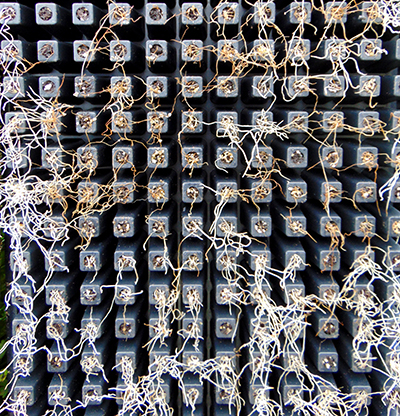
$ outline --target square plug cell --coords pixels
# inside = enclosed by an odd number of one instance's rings
[[[306,202],[307,198],[307,183],[301,180],[291,180],[285,188],[285,199],[287,202],[294,203],[302,203]]]
[[[56,76],[47,76],[43,77],[39,77],[39,93],[41,97],[46,98],[52,98],[57,97],[60,91],[61,85],[61,81],[60,77]]]
[[[345,83],[344,76],[338,75],[340,76],[330,77],[325,77],[323,81],[323,95],[326,97],[333,98],[340,97],[344,97],[345,93]]]
[[[146,42],[146,59],[149,63],[153,63],[157,62],[159,63],[163,63],[167,62],[168,58],[168,45],[166,41],[160,40],[150,40]]]
[[[311,49],[311,44],[310,40],[306,39],[297,39],[290,42],[287,55],[290,60],[293,64],[300,64],[310,59]]]
[[[93,97],[96,92],[96,78],[93,76],[78,76],[80,77],[75,77],[74,82],[74,97],[81,98]]]
[[[24,253],[21,259],[20,256],[17,256],[15,251],[10,252],[10,269],[14,271],[14,272],[19,271],[28,271],[32,269],[32,262],[33,258],[32,254],[28,251],[24,252]],[[18,257],[18,261],[16,260]]]
[[[237,256],[237,255],[234,251],[228,250],[217,250],[216,253],[216,267],[218,271],[228,271],[236,268]]]
[[[272,79],[272,77],[266,76],[256,76],[253,78],[251,94],[254,98],[261,98],[263,99],[273,97],[274,93],[274,87]]]
[[[150,250],[149,252],[148,259],[148,263],[149,271],[153,272],[158,271],[160,271],[165,272],[168,266],[167,264],[164,256],[169,253],[166,253],[162,250]]]
[[[0,24],[2,25],[6,23],[9,25],[20,25],[23,23],[21,5],[16,2],[2,2],[0,5]]]
[[[238,83],[238,81],[237,77],[227,76],[218,76],[217,79],[217,97],[220,98],[237,98],[239,94]]]
[[[337,338],[339,335],[339,324],[338,320],[334,317],[329,317],[329,316],[325,318],[321,317],[318,320],[317,328],[315,328],[319,338],[324,339],[328,339]]]
[[[357,149],[356,161],[357,167],[359,167],[371,169],[375,168],[377,166],[378,156],[378,150],[376,147],[370,146],[359,146]]]
[[[155,305],[159,304],[162,299],[168,299],[170,292],[170,285],[167,283],[150,283],[149,286],[148,292],[148,296],[149,304],[151,305]]]
[[[129,3],[119,3],[111,2],[108,6],[109,21],[112,26],[117,25],[122,26],[131,24],[131,7]]]
[[[96,50],[93,48],[92,41],[88,40],[78,40],[73,42],[73,53],[74,61],[79,63],[86,62],[86,63],[90,62],[94,60],[96,56]]]
[[[203,78],[200,76],[185,76],[182,80],[182,96],[185,98],[201,98],[203,94]]]
[[[41,25],[55,25],[59,22],[60,14],[59,5],[52,3],[47,2],[45,3],[37,3],[35,6],[35,16],[36,24]]]
[[[162,26],[166,25],[169,18],[169,14],[167,6],[165,3],[146,3],[145,17],[145,21],[146,25]]]
[[[187,203],[199,203],[203,201],[203,197],[204,187],[202,182],[201,181],[191,180],[187,180],[182,183],[182,202]]]
[[[149,182],[147,195],[148,197],[148,201],[151,203],[164,203],[168,201],[169,199],[169,191],[170,191],[168,182],[162,180],[156,181],[152,180]]]
[[[196,168],[201,168],[204,162],[204,155],[202,146],[183,146],[181,157],[181,163],[183,167],[191,169]]]
[[[218,7],[217,18],[217,22],[221,25],[238,25],[240,16],[239,11],[240,11],[238,3],[228,2],[222,2]]]
[[[306,222],[306,218],[302,215],[297,215],[295,214],[284,218],[285,222],[284,227],[284,233],[289,237],[302,237],[306,235],[307,226]]]
[[[131,182],[120,181],[116,181],[112,186],[113,196],[114,200],[116,203],[127,204],[132,203],[134,200],[134,184]]]
[[[360,76],[360,81],[358,93],[361,97],[377,97],[380,95],[381,87],[381,77],[377,75],[364,75]]]
[[[147,132],[150,133],[156,133],[160,134],[169,132],[168,131],[168,114],[165,112],[160,112],[149,112],[147,116]]]
[[[343,164],[343,150],[341,147],[335,146],[336,147],[330,146],[326,146],[321,149],[321,157],[322,165],[326,168],[334,169],[339,168],[341,168]]]
[[[126,316],[124,317],[117,317],[115,321],[115,337],[118,339],[129,339],[134,338],[136,334],[136,330],[135,326],[136,326],[135,318],[132,317],[130,318]]]
[[[114,254],[114,270],[117,271],[132,272],[136,270],[135,250],[116,250]]]
[[[25,132],[28,126],[26,120],[25,116],[23,112],[9,112],[5,113],[5,123],[7,126],[8,131],[15,133],[16,132]]]
[[[187,237],[189,235],[196,236],[200,236],[201,234],[199,230],[203,230],[203,217],[199,215],[193,215],[189,216],[183,216],[182,219],[182,233],[183,237]]]
[[[340,270],[341,261],[340,254],[339,250],[326,250],[320,249],[317,253],[316,259],[318,268],[322,271],[327,271],[331,272]]]
[[[299,250],[289,248],[285,251],[283,261],[283,266],[286,267],[290,264],[293,264],[294,259],[300,257],[301,261],[299,267],[297,267],[297,270],[301,271],[305,270],[305,269],[307,265],[306,258],[306,254],[304,250],[299,251]]]
[[[367,180],[365,181],[359,180],[356,185],[356,189],[354,195],[352,195],[352,197],[356,203],[372,203],[376,201],[377,193],[376,183],[372,181]]]
[[[73,25],[84,26],[92,26],[97,23],[98,19],[97,13],[95,10],[95,6],[91,3],[73,3],[72,6],[72,21]]]
[[[233,332],[236,327],[237,323],[237,317],[226,314],[226,316],[222,317],[218,317],[215,322],[215,333],[217,338],[232,338],[232,336]]]
[[[225,181],[221,180],[217,182],[216,189],[217,192],[216,195],[217,202],[225,201],[229,203],[233,203],[237,202],[237,194],[238,186],[236,181]]]
[[[66,157],[65,159],[65,154],[59,146],[47,146],[47,149],[43,148],[41,154],[41,159],[42,167],[46,169],[52,169],[58,171],[62,170],[65,165]]]
[[[100,235],[100,221],[99,217],[93,216],[88,216],[90,217],[85,217],[79,218],[78,224],[78,228],[81,234],[87,236],[88,238],[92,238],[97,237]]]
[[[37,58],[39,62],[58,62],[60,59],[59,43],[57,41],[51,40],[48,40],[44,41],[38,41],[37,44]]]
[[[227,146],[218,146],[216,150],[216,154],[215,167],[222,169],[229,169],[237,168],[238,164],[238,153],[237,149]]]
[[[110,92],[112,97],[115,98],[122,97],[120,96],[128,97],[132,96],[132,81],[131,77],[117,76],[113,76],[112,78],[111,76]]]
[[[258,181],[254,181],[251,185],[251,199],[257,203],[268,203],[272,201],[272,185],[270,181],[263,181],[265,182]]]
[[[312,6],[310,2],[306,2],[302,1],[301,3],[299,2],[292,2],[291,5],[289,15],[289,20],[291,24],[311,23],[312,11]]]
[[[272,63],[275,59],[275,44],[273,40],[258,39],[253,42],[252,50],[251,48],[250,55],[251,59],[257,62],[268,62]]]
[[[189,315],[187,314],[182,320],[182,329],[180,335],[181,335],[185,338],[193,338],[197,336],[202,336],[204,330],[203,329],[203,319],[199,317],[194,318],[193,315]],[[185,388],[187,388],[187,385],[185,381]]]
[[[146,96],[150,98],[167,98],[168,96],[168,78],[164,76],[149,76],[151,77],[147,77],[146,84]]]
[[[188,249],[184,249],[182,252],[182,266],[183,270],[188,271],[201,271],[203,268],[203,258],[204,256],[203,251],[199,250]]]
[[[383,49],[382,48],[382,40],[380,39],[362,39],[360,43],[360,53],[361,51],[360,59],[366,61],[377,61],[381,59]]]
[[[27,84],[25,79],[21,77],[16,78],[12,77],[4,77],[3,80],[3,90],[2,92],[5,97],[14,99],[16,98],[20,98],[25,97],[26,94]]]
[[[249,257],[249,263],[250,269],[254,271],[256,270],[260,270],[269,269],[271,265],[271,254],[270,249],[266,248],[264,249],[251,249],[251,254]]]
[[[183,133],[190,134],[199,134],[203,132],[203,111],[183,111],[182,114],[182,126],[181,128]]]
[[[217,224],[216,231],[217,237],[223,237],[228,234],[237,233],[238,227],[238,220],[236,216],[232,215],[223,215],[218,219]]]
[[[92,146],[82,146],[77,149],[77,162],[78,168],[83,169],[94,169],[98,167],[100,158],[100,148],[97,146]]]
[[[319,198],[321,202],[325,204],[328,203],[337,203],[341,202],[343,190],[342,184],[338,181],[334,180],[330,180],[328,181],[324,181],[321,183],[320,192]]]
[[[10,40],[4,40],[2,41],[1,42],[1,56],[2,60],[7,62],[16,60],[16,59],[20,60],[26,57],[24,53],[26,50],[22,41],[16,40],[8,41]]]
[[[344,128],[344,113],[340,111],[327,111],[322,113],[322,130],[327,133],[332,132],[340,133],[343,132]]]
[[[202,61],[204,56],[203,47],[204,46],[202,41],[200,40],[183,40],[182,43],[181,54],[181,58],[183,62],[196,62],[198,63]]]
[[[187,26],[196,25],[201,25],[203,22],[204,11],[204,7],[202,3],[183,3],[181,7],[182,13],[181,20],[182,18],[182,25],[189,25]]]
[[[113,40],[110,43],[110,61],[113,62],[117,62],[132,61],[132,45],[130,41],[118,40],[119,41]]]
[[[258,25],[261,24],[270,24],[274,22],[275,22],[276,14],[276,8],[275,4],[271,1],[264,2],[260,1],[256,1],[255,5],[254,24]]]
[[[96,250],[85,250],[87,251],[80,252],[79,259],[79,266],[81,271],[85,271],[89,272],[98,271],[102,268],[101,255],[100,251]]]
[[[129,169],[134,167],[133,163],[134,161],[134,156],[133,147],[129,146],[117,146],[112,149],[112,165],[113,169]]]
[[[254,237],[269,237],[271,236],[272,228],[272,224],[271,217],[268,215],[263,215],[259,214],[261,215],[255,215],[251,217],[250,224],[250,234]]]
[[[270,128],[273,121],[273,113],[268,111],[253,111],[251,117],[251,124],[261,131],[265,131],[266,129]]]
[[[166,215],[162,215],[160,214],[158,215],[152,215],[148,220],[148,235],[151,237],[160,237],[164,238],[170,234],[170,217]]]
[[[267,146],[259,146],[252,149],[251,166],[258,169],[269,169],[272,167],[273,163],[273,152],[271,147]]]
[[[391,118],[389,121],[387,128],[388,128],[394,132],[392,133],[399,133],[400,129],[400,111],[394,111],[392,112],[391,113]],[[398,92],[399,97],[400,95],[400,76],[398,76],[396,81],[394,81],[398,83],[395,87]]]
[[[182,290],[182,302],[186,305],[187,305],[192,302],[193,302],[193,299],[198,299],[201,303],[203,300],[203,284],[201,283],[191,283],[189,284],[183,283]]]
[[[237,129],[238,121],[238,113],[233,111],[227,112],[220,111],[217,113],[216,126],[217,124],[216,131],[216,137],[229,137],[232,131]]]
[[[286,159],[287,167],[290,168],[306,168],[308,165],[308,149],[305,147],[301,145],[295,146],[297,145],[292,145],[287,147],[286,155]]]
[[[288,79],[288,96],[291,98],[301,98],[308,97],[310,92],[309,81],[307,77],[301,76],[289,76]]]
[[[379,112],[375,111],[360,111],[357,115],[357,128],[361,130],[364,135],[370,135],[378,132],[382,125],[379,118]]]
[[[347,8],[348,6],[346,2],[342,1],[331,1],[326,4],[325,9],[325,19],[327,23],[332,24],[345,24],[347,21]]]
[[[239,55],[239,42],[235,40],[219,40],[217,43],[217,53],[218,61],[221,62],[230,62],[232,63],[238,59]]]
[[[128,216],[116,216],[113,221],[113,232],[114,236],[118,238],[122,238],[133,237],[135,233],[134,220],[132,217]]]
[[[308,113],[305,111],[289,111],[287,114],[287,126],[288,130],[292,133],[303,133],[307,132],[308,128]]]
[[[118,111],[113,115],[112,120],[111,128],[113,133],[125,134],[130,133],[132,132],[133,118],[132,114],[133,113],[129,112]]]
[[[154,168],[152,169],[161,168],[167,168],[169,165],[169,149],[165,146],[159,146],[155,147],[149,147],[147,150],[147,163],[149,168]]]

